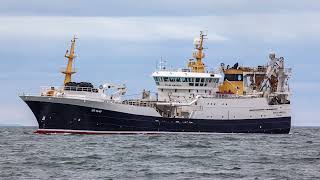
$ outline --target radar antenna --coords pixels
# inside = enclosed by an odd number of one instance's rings
[[[205,66],[202,60],[205,56],[204,52],[202,51],[204,50],[203,43],[204,39],[206,39],[207,33],[205,33],[202,31],[200,31],[200,36],[199,40],[197,37],[194,41],[194,45],[195,45],[196,52],[193,52],[193,58],[197,59],[194,62],[194,59],[190,59],[189,64],[188,62],[188,67],[190,67],[192,71],[192,72],[203,73],[205,72]]]

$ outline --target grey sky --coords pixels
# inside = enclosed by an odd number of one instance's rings
[[[173,0],[163,0],[159,1],[151,0],[107,0],[109,1],[101,0],[56,0],[52,1],[36,0],[1,0],[0,13],[3,15],[18,16],[22,15],[59,16],[197,16],[220,15],[229,15],[271,13],[285,13],[290,12],[294,13],[301,12],[319,12],[320,6],[319,7],[320,2],[316,0],[263,0],[259,1],[251,0],[225,0],[221,1],[215,0]]]
[[[146,88],[154,90],[154,83],[150,76],[155,67],[155,63],[162,55],[173,67],[185,67],[187,59],[191,56],[193,38],[197,36],[200,30],[208,30],[207,53],[206,64],[210,67],[215,67],[222,61],[228,64],[239,62],[246,65],[256,65],[266,63],[269,50],[275,50],[279,56],[284,56],[287,60],[287,64],[293,68],[294,72],[291,83],[293,90],[293,125],[320,125],[318,108],[320,99],[318,95],[314,93],[320,88],[319,54],[320,30],[320,1],[269,1],[251,1],[247,0],[231,1],[185,1],[180,0],[174,1],[128,1],[80,1],[70,0],[66,1],[58,0],[53,1],[35,0],[0,0],[0,82],[1,86],[0,123],[35,125],[35,120],[31,112],[18,97],[18,93],[31,91],[38,92],[40,86],[53,84],[57,85],[61,84],[63,76],[59,73],[59,68],[64,67],[66,62],[63,56],[71,38],[75,33],[79,38],[76,51],[79,56],[76,62],[79,71],[75,76],[75,80],[91,81],[98,85],[106,81],[123,82],[127,83],[129,90],[128,94],[135,94]]]

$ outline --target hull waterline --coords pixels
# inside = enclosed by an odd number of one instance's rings
[[[46,134],[59,133],[82,134],[148,134],[171,133],[193,133],[197,134],[202,133],[258,133],[281,134],[287,134],[290,132],[291,122],[291,117],[268,118],[254,119],[220,120],[221,119],[197,119],[175,118],[168,118],[138,115],[127,113],[101,109],[100,113],[92,112],[92,108],[83,106],[67,104],[35,101],[25,101],[34,114],[39,124],[39,128],[35,133]]]

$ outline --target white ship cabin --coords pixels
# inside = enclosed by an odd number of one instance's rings
[[[194,42],[195,47],[195,51],[193,53],[193,59],[189,59],[188,65],[188,69],[182,69],[174,71],[168,70],[164,67],[162,62],[160,62],[159,70],[158,70],[152,74],[156,84],[158,91],[158,101],[173,102],[188,102],[193,100],[199,95],[203,97],[210,96],[214,95],[218,91],[219,81],[222,77],[221,75],[212,72],[208,72],[205,70],[205,66],[202,60],[205,56],[203,52],[203,42],[207,35],[200,31],[200,38],[196,38]]]
[[[200,73],[192,72],[188,69],[183,69],[185,70],[171,71],[159,70],[153,73],[152,76],[154,78],[158,91],[158,101],[190,101],[190,99],[194,99],[197,95],[206,96],[210,96],[216,93],[218,90],[219,80],[223,77],[219,74],[211,73]]]

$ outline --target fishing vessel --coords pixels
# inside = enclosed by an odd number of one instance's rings
[[[156,71],[152,73],[157,92],[153,97],[150,92],[144,89],[140,98],[125,98],[127,88],[125,84],[106,83],[99,86],[95,86],[88,82],[72,82],[72,75],[76,72],[73,66],[75,55],[76,38],[72,38],[70,51],[66,51],[67,66],[62,72],[65,76],[63,86],[42,87],[40,93],[36,95],[24,93],[20,97],[29,107],[37,120],[39,128],[34,132],[46,134],[57,133],[93,134],[143,134],[148,133],[152,134],[163,133],[289,133],[291,125],[291,113],[289,80],[291,76],[291,68],[285,68],[285,61],[283,57],[277,57],[275,53],[270,53],[268,62],[263,65],[255,67],[241,66],[237,63],[232,66],[221,63],[218,69],[213,71],[208,71],[203,61],[205,57],[204,44],[207,34],[201,31],[199,37],[194,40],[193,58],[188,60],[187,67],[175,70],[167,68],[162,61]]]

